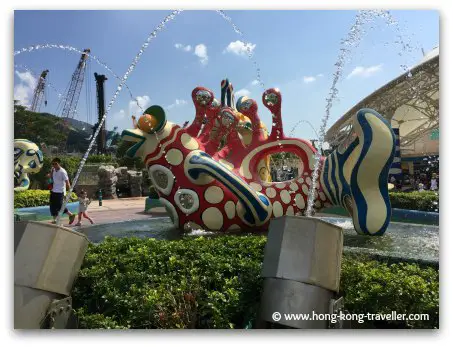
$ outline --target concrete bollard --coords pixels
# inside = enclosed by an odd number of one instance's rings
[[[262,298],[260,308],[260,319],[265,322],[274,323],[293,328],[305,329],[309,328],[329,328],[330,319],[315,319],[333,312],[336,308],[335,296],[339,289],[342,252],[343,248],[343,232],[342,228],[315,218],[305,217],[285,216],[271,220],[268,235],[268,239],[265,249],[261,276],[264,278]],[[285,316],[289,314],[310,314],[311,319],[297,319]]]
[[[81,266],[88,244],[88,239],[82,234],[67,228],[47,223],[27,221],[29,222],[15,222],[15,228],[14,245],[15,249],[14,260],[14,329],[37,329],[42,328],[48,318],[55,319],[54,313],[70,312],[71,306],[70,293],[75,279]],[[58,308],[55,312],[51,311],[51,307]]]

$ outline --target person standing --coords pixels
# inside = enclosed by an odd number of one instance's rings
[[[437,191],[438,189],[438,178],[436,174],[434,172],[432,175],[430,186],[430,190],[433,191]]]
[[[50,212],[53,218],[52,224],[55,224],[59,211],[61,210],[66,192],[70,190],[70,184],[68,175],[65,169],[60,165],[62,161],[58,158],[54,158],[51,163],[52,167],[51,171],[50,176],[52,180],[52,187],[50,195],[50,199],[49,203],[50,207]],[[71,213],[66,207],[63,213],[69,214],[69,224],[72,224],[75,218],[75,214]]]
[[[89,220],[91,224],[95,224],[94,223],[93,219],[88,216],[87,212],[88,206],[91,202],[91,199],[88,198],[85,190],[81,190],[78,195],[79,204],[78,215],[78,221],[76,225],[74,226],[81,226],[81,222],[82,216]]]

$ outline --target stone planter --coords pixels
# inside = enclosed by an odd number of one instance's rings
[[[262,320],[271,323],[276,323],[294,328],[327,328],[328,324],[325,320],[285,320],[285,314],[291,314],[312,313],[325,314],[330,312],[335,296],[339,289],[342,252],[343,248],[343,232],[342,228],[315,218],[305,217],[285,216],[271,220],[265,252],[261,275],[264,279],[260,315]],[[276,319],[275,312],[281,314],[281,318]]]
[[[14,260],[14,328],[19,329],[39,329],[45,320],[50,306],[54,300],[59,300],[69,296],[75,279],[81,266],[89,241],[84,235],[67,228],[45,223],[29,221],[25,222],[15,222],[14,235],[14,245],[15,249]]]

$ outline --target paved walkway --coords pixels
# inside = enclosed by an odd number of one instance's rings
[[[100,207],[98,201],[94,200],[89,206],[87,213],[95,222],[96,224],[100,224],[130,220],[148,219],[153,217],[168,216],[164,207],[158,207],[151,209],[151,213],[145,213],[144,210],[146,197],[138,197],[136,198],[123,198],[119,199],[103,200],[102,205]],[[86,219],[82,218],[82,225],[89,225],[90,222]],[[65,214],[64,222],[64,226],[69,226]],[[77,216],[76,219],[72,226],[74,226],[77,222]]]
[[[145,213],[144,210],[146,197],[138,197],[134,198],[123,198],[119,199],[103,200],[102,206],[99,206],[98,201],[94,200],[89,206],[87,214],[94,220],[96,224],[101,224],[125,221],[149,219],[153,217],[157,217],[168,216],[168,215],[164,207],[156,207],[151,209],[151,213]],[[74,227],[77,222],[77,217],[72,226],[68,224],[68,220],[65,214],[63,220],[63,225],[69,227]],[[82,218],[82,227],[89,225],[90,222],[86,219]],[[319,213],[318,216],[328,216],[337,217],[339,216]]]

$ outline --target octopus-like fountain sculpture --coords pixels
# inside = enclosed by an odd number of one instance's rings
[[[14,139],[14,175],[18,185],[14,187],[14,191],[18,191],[27,190],[30,185],[30,180],[27,174],[35,173],[39,172],[43,165],[43,155],[41,151],[35,143],[25,139]]]
[[[316,150],[309,141],[286,137],[283,130],[281,109],[282,97],[278,89],[267,89],[262,96],[263,105],[272,113],[273,125],[268,137],[259,118],[257,101],[244,96],[239,98],[235,108],[232,87],[225,79],[222,83],[222,103],[216,100],[212,91],[202,87],[195,88],[191,94],[196,111],[195,118],[191,125],[183,128],[167,120],[164,110],[158,105],[149,107],[134,125],[134,129],[123,130],[122,136],[125,141],[136,142],[127,151],[128,157],[142,157],[149,172],[149,176],[170,216],[175,226],[183,230],[202,229],[217,231],[258,230],[266,229],[271,218],[303,214],[307,205]],[[388,173],[395,153],[395,136],[387,121],[372,109],[362,109],[354,117],[352,131],[346,140],[327,157],[321,157],[319,178],[315,184],[314,210],[318,211],[327,206],[341,205],[351,214],[356,232],[361,234],[382,235],[389,224],[391,212],[387,184]],[[264,178],[261,169],[267,165],[266,158],[278,152],[291,152],[298,156],[301,162],[298,177],[285,182],[270,182]],[[245,141],[247,133],[242,123],[244,119],[249,120],[249,141]]]

